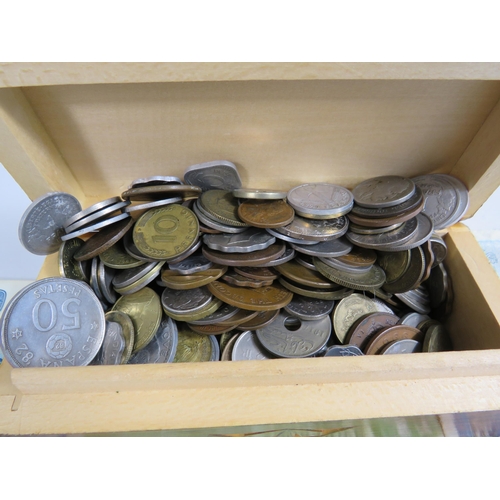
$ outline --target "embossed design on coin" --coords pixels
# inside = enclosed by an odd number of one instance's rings
[[[255,333],[251,331],[246,331],[239,335],[232,349],[231,359],[234,361],[251,360],[264,360],[273,359],[260,343]]]
[[[194,185],[201,187],[203,191],[214,189],[231,190],[241,188],[242,182],[236,167],[231,161],[219,160],[193,165],[187,168],[184,174],[184,180],[187,184]]]
[[[47,341],[46,346],[46,350],[48,354],[52,357],[56,359],[61,359],[67,356],[70,352],[73,344],[70,337],[66,334],[62,333],[51,335]]]
[[[413,196],[415,189],[414,182],[410,179],[398,176],[381,176],[368,179],[356,185],[352,192],[353,194],[355,203],[363,207],[372,208],[384,208],[394,206],[404,202]]]
[[[247,253],[265,249],[275,243],[276,239],[267,232],[257,228],[249,228],[243,232],[235,234],[205,234],[202,241],[211,249],[229,253]]]
[[[345,214],[351,209],[353,202],[353,195],[348,189],[334,184],[324,183],[311,183],[298,186],[289,191],[287,198],[291,206],[299,213],[306,213],[310,215],[327,215],[325,216],[335,215],[339,217]]]
[[[349,330],[356,321],[367,314],[378,312],[377,306],[372,300],[360,294],[354,293],[351,295],[341,300],[338,304],[333,314],[333,325],[334,331],[339,341],[343,343]]]
[[[333,346],[328,349],[324,355],[326,357],[335,357],[356,356],[363,356],[363,353],[358,347],[349,345],[343,346]]]

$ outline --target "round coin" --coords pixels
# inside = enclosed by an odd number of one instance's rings
[[[289,245],[298,252],[315,257],[339,257],[347,254],[351,252],[353,248],[353,245],[343,237],[336,239],[318,243],[314,245],[310,246],[301,245],[293,243]]]
[[[241,220],[252,226],[260,228],[277,228],[288,225],[293,221],[295,213],[293,208],[284,200],[248,200],[241,202],[238,208],[238,215]]]
[[[285,252],[286,248],[285,244],[280,243],[276,244],[273,244],[263,250],[260,250],[248,253],[228,253],[204,247],[202,249],[203,255],[209,260],[214,263],[226,266],[254,266],[267,263],[281,257]]]
[[[364,356],[363,352],[356,346],[346,345],[340,346],[333,346],[328,349],[324,355],[326,357],[334,357],[355,356]]]
[[[443,324],[431,324],[427,329],[423,343],[423,352],[437,352],[448,351],[452,350],[452,346],[451,341]]]
[[[425,270],[425,259],[423,251],[419,246],[410,250],[410,261],[408,266],[404,273],[401,274],[396,278],[389,282],[387,282],[383,285],[383,289],[387,292],[392,294],[397,293],[404,293],[417,287],[421,280]],[[396,276],[392,275],[392,279]]]
[[[149,186],[129,189],[121,194],[121,198],[132,201],[156,201],[162,199],[179,196],[188,197],[193,196],[198,197],[202,190],[199,187],[186,185],[169,184],[171,185],[165,185]]]
[[[200,196],[198,206],[207,211],[209,215],[224,224],[229,226],[242,227],[249,225],[241,220],[238,215],[238,200],[232,196],[231,191],[211,189],[213,190],[206,191]]]
[[[256,316],[249,320],[239,324],[236,329],[244,331],[247,330],[251,330],[253,331],[259,328],[266,326],[274,321],[279,313],[280,310],[276,310],[268,311],[263,311],[259,312]]]
[[[411,198],[415,191],[415,184],[411,179],[398,176],[380,176],[368,179],[356,185],[352,191],[355,203],[363,207],[370,208],[386,208],[401,204]]]
[[[310,287],[322,289],[328,289],[337,288],[331,280],[325,278],[320,272],[311,270],[293,260],[287,263],[274,267],[278,272],[293,282]]]
[[[196,289],[184,290],[173,290],[166,288],[163,292],[161,298],[162,307],[166,313],[185,314],[197,312],[204,308],[211,302],[213,297],[206,287],[201,287]]]
[[[287,197],[289,204],[300,214],[306,214],[307,219],[314,216],[339,217],[347,213],[352,208],[353,202],[353,195],[348,189],[334,184],[326,183],[311,183],[298,186],[289,191]]]
[[[177,177],[173,176],[153,176],[145,178],[140,178],[135,180],[130,184],[129,189],[148,186],[153,185],[176,184],[182,184],[182,180]]]
[[[132,354],[133,347],[134,343],[134,326],[132,321],[128,315],[120,311],[110,311],[105,314],[106,321],[117,323],[121,326],[122,335],[125,341],[125,347],[121,357],[120,364],[126,364],[129,360]]]
[[[383,329],[374,335],[363,350],[366,355],[381,354],[381,353],[387,345],[395,341],[407,339],[422,342],[424,337],[421,331],[415,328],[404,325],[397,325],[389,327]]]
[[[413,353],[422,352],[422,343],[415,340],[406,339],[395,341],[390,343],[381,350],[380,354],[386,355],[399,354],[406,354]]]
[[[111,226],[115,226],[118,222],[130,220],[130,215],[126,213],[120,213],[119,215],[115,215],[95,223],[82,229],[69,233],[60,237],[62,241],[66,241],[79,236],[100,232],[103,228],[107,228]]]
[[[364,316],[357,320],[349,330],[348,334],[346,335],[345,342],[351,345],[355,345],[365,352],[365,347],[378,332],[388,327],[396,325],[399,319],[396,315],[389,313],[376,312]]]
[[[103,252],[98,255],[100,259],[107,267],[119,270],[130,269],[142,265],[144,262],[137,259],[129,255],[125,250],[123,240],[123,238]],[[72,241],[77,241],[77,239],[73,239]]]
[[[205,234],[203,237],[203,243],[211,249],[227,253],[245,253],[254,252],[258,250],[263,250],[275,243],[276,238],[267,232],[257,228],[252,227],[238,234]]]
[[[58,258],[59,270],[61,277],[80,280],[88,282],[87,273],[83,262],[76,261],[73,257],[76,252],[81,248],[84,243],[80,238],[76,238],[62,243],[59,250]]]
[[[356,293],[354,293],[338,302],[332,317],[334,331],[338,339],[341,343],[345,343],[345,339],[348,332],[355,322],[368,314],[379,312],[376,303],[363,295]]]
[[[328,315],[333,309],[335,303],[333,300],[327,301],[328,300],[315,299],[298,295],[294,295],[294,297],[290,303],[284,308],[289,314],[304,321],[318,320]]]
[[[199,334],[194,332],[184,323],[177,324],[178,330],[178,341],[177,348],[173,362],[175,363],[186,362],[203,362],[210,361],[212,358],[213,347],[210,335]]]
[[[349,222],[346,216],[325,220],[306,219],[296,215],[291,223],[282,227],[276,228],[276,231],[291,238],[308,240],[313,241],[327,241],[338,238],[346,233],[349,226]]]
[[[251,331],[246,331],[239,335],[233,346],[231,357],[232,361],[261,360],[273,359],[274,357],[263,347],[255,333]]]
[[[273,200],[286,199],[287,195],[287,192],[269,190],[265,189],[258,189],[242,188],[232,190],[233,196],[237,198],[250,199]]]
[[[188,184],[198,186],[204,191],[216,189],[225,190],[232,190],[241,188],[242,182],[237,169],[234,163],[224,160],[218,160],[194,165],[187,168],[184,174],[184,181]]]

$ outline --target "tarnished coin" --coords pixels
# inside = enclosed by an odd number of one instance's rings
[[[334,357],[355,356],[363,356],[363,353],[357,346],[345,345],[340,346],[336,345],[327,349],[324,355],[326,357]]]
[[[415,184],[411,179],[398,176],[381,176],[368,179],[356,185],[352,191],[355,203],[363,207],[372,208],[385,208],[394,206],[402,203],[411,198],[415,191]]]
[[[166,259],[166,263],[170,266],[170,265],[174,265],[182,262],[195,253],[201,248],[202,242],[199,234],[194,244],[182,253],[177,256],[178,257]]]
[[[178,336],[177,323],[172,319],[166,316],[162,321],[155,336],[150,343],[132,356],[129,361],[129,364],[167,363],[172,363],[176,353],[178,341]]]
[[[207,211],[209,215],[222,223],[226,225],[240,227],[248,226],[249,225],[241,220],[238,215],[238,209],[239,205],[237,199],[233,197],[231,191],[221,190],[216,190],[212,189],[203,193],[198,200],[198,207]]]
[[[149,186],[129,189],[121,194],[121,197],[126,200],[135,201],[155,201],[171,197],[197,197],[201,193],[201,189],[195,186],[171,184],[169,185],[163,185]]]
[[[429,314],[431,312],[430,301],[423,301],[418,298],[415,294],[412,294],[412,290],[404,293],[396,293],[395,295],[400,301],[413,310],[423,315]]]
[[[187,323],[190,329],[197,333],[207,335],[219,335],[231,332],[235,329],[235,325],[225,326],[227,325],[195,325],[191,323]]]
[[[170,184],[183,184],[180,178],[173,176],[151,176],[146,178],[140,178],[133,181],[130,185],[128,189],[136,188],[140,187]]]
[[[220,322],[228,320],[234,317],[241,309],[235,307],[228,304],[222,304],[220,308],[213,313],[199,320],[191,321],[190,324],[201,325],[210,325],[219,324]]]
[[[284,252],[281,256],[274,259],[265,263],[258,264],[254,264],[253,267],[270,267],[272,268],[280,265],[290,261],[295,257],[295,250],[290,248],[286,247]]]
[[[284,308],[286,312],[304,321],[318,320],[328,315],[333,309],[335,303],[333,300],[327,301],[328,300],[315,299],[298,295],[295,295],[291,302]]]
[[[406,339],[395,341],[390,343],[381,350],[380,354],[386,355],[399,354],[408,354],[413,353],[422,352],[422,343],[415,340]]]
[[[120,214],[120,211],[129,205],[130,205],[130,201],[122,201],[121,198],[118,202],[111,205],[105,208],[98,210],[91,214],[84,217],[80,218],[75,222],[69,225],[65,225],[65,232],[68,234],[84,228],[88,228],[95,223],[109,218]]]
[[[420,247],[412,248],[410,255],[410,262],[408,267],[404,273],[397,278],[390,282],[386,282],[383,286],[383,289],[387,292],[394,294],[395,293],[404,293],[417,287],[421,281],[425,268],[425,259],[423,251]]]
[[[280,240],[288,242],[305,246],[317,245],[319,243],[318,242],[310,240],[299,239],[288,236],[284,234],[280,233],[275,229],[270,228],[266,228],[266,231],[273,236],[279,239]]]
[[[341,261],[337,258],[329,258],[319,257],[317,258],[327,265],[339,271],[347,273],[356,274],[362,274],[368,272],[371,268],[373,264],[365,265],[354,265],[346,264]]]
[[[346,216],[324,220],[307,219],[296,215],[291,223],[282,227],[276,228],[276,231],[286,236],[299,240],[300,239],[319,242],[332,240],[340,237],[346,233],[349,227],[349,222]]]
[[[231,357],[232,361],[257,360],[265,360],[274,358],[261,344],[255,333],[251,331],[246,331],[239,335],[233,347]]]
[[[195,203],[192,208],[194,212],[198,218],[200,223],[204,225],[213,231],[216,231],[220,233],[229,233],[236,234],[245,231],[248,226],[246,224],[241,226],[232,226],[221,222],[210,216],[204,211],[199,203]]]
[[[129,295],[125,295],[119,298],[112,308],[113,311],[122,311],[130,317],[134,325],[135,335],[133,353],[137,352],[147,345],[153,338],[157,331],[161,321],[163,313],[159,296],[151,288],[145,287],[139,291]]]
[[[251,320],[257,316],[260,313],[256,311],[251,311],[239,309],[236,315],[227,320],[220,321],[218,325],[225,326],[237,326],[241,324]]]
[[[447,296],[449,287],[448,284],[448,275],[445,268],[443,264],[440,264],[432,270],[430,276],[426,282],[426,284],[429,294],[430,301],[430,305],[433,309],[438,307],[442,303],[445,301]]]
[[[213,351],[212,336],[208,335],[200,334],[194,332],[184,323],[177,324],[178,330],[178,341],[176,353],[173,361],[174,363],[187,362],[204,362],[212,360]]]
[[[61,236],[61,241],[66,241],[79,236],[86,235],[92,233],[96,233],[101,232],[102,229],[110,227],[113,227],[120,222],[130,220],[130,215],[126,213],[120,213],[119,215],[115,215],[111,217],[97,222],[83,228]]]
[[[221,281],[214,281],[207,285],[210,292],[216,297],[226,303],[242,309],[254,311],[265,311],[279,309],[284,307],[293,299],[293,294],[278,284],[255,289],[237,287]]]
[[[354,292],[352,289],[343,288],[339,286],[333,289],[322,289],[311,287],[293,282],[282,276],[278,280],[279,283],[288,290],[301,296],[323,300],[340,300]]]
[[[231,191],[242,187],[242,182],[236,167],[234,163],[224,160],[219,160],[193,165],[187,168],[184,174],[184,181],[188,184],[198,186],[204,191],[215,189],[227,190]]]
[[[412,249],[418,246],[422,245],[429,240],[433,232],[434,228],[431,219],[424,214],[421,213],[416,216],[417,222],[417,231],[413,234],[411,238],[404,243],[395,245],[388,245],[383,247],[379,247],[378,250],[393,251],[403,251],[408,249]]]
[[[61,192],[53,192],[44,195],[33,201],[25,211],[19,223],[18,232],[19,239],[24,248],[30,252],[37,255],[48,255],[58,251],[63,240],[64,230],[64,224],[68,218],[79,212],[81,208],[79,201],[73,196],[67,193]]]
[[[276,242],[276,238],[265,231],[257,228],[249,228],[243,232],[236,234],[205,234],[203,237],[203,243],[211,249],[227,253],[245,253],[254,252],[258,250],[263,250]]]
[[[187,290],[203,286],[209,284],[209,283],[218,279],[227,271],[227,267],[215,264],[209,269],[204,271],[200,271],[191,275],[178,275],[176,271],[174,275],[171,270],[163,270],[161,274],[161,282],[157,282],[161,286],[166,286],[169,288],[177,290]]]
[[[293,260],[287,263],[274,267],[279,273],[293,282],[310,287],[322,289],[330,289],[339,288],[332,281],[326,278],[320,272],[311,270]]]
[[[357,293],[353,293],[339,302],[334,310],[332,318],[334,331],[338,339],[341,343],[345,343],[346,335],[354,323],[361,318],[372,313],[379,312],[376,303],[363,295]]]
[[[101,349],[94,360],[93,364],[104,365],[120,365],[122,357],[126,344],[125,339],[122,332],[122,328],[120,324],[106,320],[105,337]]]
[[[345,255],[351,252],[353,245],[343,237],[336,239],[318,243],[311,246],[302,245],[291,243],[290,246],[298,252],[308,255],[318,257],[337,257]]]
[[[104,308],[104,302],[106,302],[105,298],[101,291],[99,284],[97,271],[98,269],[99,259],[96,257],[94,257],[91,262],[91,268],[89,284],[97,297],[100,300]]]
[[[133,240],[139,251],[145,256],[159,260],[164,260],[176,257],[184,252],[192,246],[196,241],[198,237],[198,220],[195,214],[188,208],[175,204],[164,207],[149,210],[138,219],[134,226],[133,235]]]
[[[125,250],[123,240],[123,238],[103,252],[98,255],[100,259],[107,267],[120,270],[133,268],[142,265],[144,262],[129,255]],[[72,241],[78,241],[78,239],[73,239]]]
[[[237,267],[233,270],[239,274],[246,277],[257,280],[273,280],[279,277],[279,273],[274,270],[274,268],[245,267]]]
[[[204,247],[202,248],[202,252],[205,257],[212,262],[227,266],[255,266],[261,264],[265,264],[280,257],[285,253],[286,247],[284,243],[275,243],[264,249],[248,253],[228,253]]]
[[[274,200],[286,199],[287,195],[287,192],[264,189],[239,188],[232,191],[233,196],[237,198],[248,199]]]
[[[434,255],[434,261],[431,268],[433,268],[440,264],[444,262],[447,254],[447,246],[443,239],[439,235],[438,237],[434,232],[429,241],[431,244],[431,249]]]
[[[258,312],[256,316],[249,320],[236,326],[236,329],[244,331],[246,330],[250,330],[254,331],[258,328],[262,328],[273,322],[276,318],[280,311],[279,309],[271,311],[264,311]]]
[[[351,222],[349,225],[349,230],[354,233],[364,235],[374,235],[381,234],[395,230],[402,227],[405,222],[398,223],[387,226],[375,228],[368,228]]]
[[[405,211],[396,216],[384,218],[368,218],[357,215],[351,211],[347,216],[350,220],[350,224],[353,224],[374,230],[378,228],[384,229],[389,226],[396,224],[402,224],[414,218],[422,212],[423,206],[423,197],[421,203],[421,204],[411,209]]]
[[[189,311],[181,313],[175,313],[164,309],[165,314],[177,321],[183,321],[187,323],[190,323],[200,319],[202,319],[212,314],[218,310],[222,306],[223,302],[217,298],[213,298],[210,302],[203,307],[195,311]]]
[[[133,241],[133,230],[129,230],[124,236],[122,240],[124,248],[127,254],[136,259],[142,261],[142,263],[147,262],[151,263],[152,262],[157,262],[159,260],[147,257],[140,252],[135,245]]]
[[[422,314],[415,312],[411,312],[401,317],[399,321],[398,320],[398,324],[401,324],[418,328],[419,324],[426,320],[430,320],[430,317],[424,314]]]
[[[59,270],[61,277],[80,280],[87,282],[89,281],[89,277],[88,262],[84,262],[76,261],[73,257],[76,252],[83,246],[84,241],[78,238],[76,238],[62,243],[60,247],[58,257]]]
[[[129,203],[123,210],[123,212],[127,213],[143,211],[153,208],[155,208],[176,203],[183,203],[183,197],[175,197],[143,203],[139,203],[133,204]]]
[[[238,208],[238,215],[241,220],[252,226],[260,228],[278,228],[290,224],[293,220],[295,213],[293,208],[284,200],[246,200],[241,202]]]
[[[274,279],[266,280],[257,280],[243,276],[237,273],[233,270],[231,270],[222,275],[221,279],[226,282],[233,285],[242,287],[259,288],[273,284]]]
[[[431,324],[427,329],[423,343],[423,352],[437,352],[448,351],[452,350],[452,344],[445,327],[441,324]]]
[[[331,323],[328,317],[319,320],[309,321],[302,321],[287,314],[280,313],[274,321],[266,327],[256,330],[257,337],[265,349],[275,356],[289,358],[301,358],[311,356],[317,353],[326,345],[331,333]]]
[[[374,335],[363,350],[366,355],[380,354],[387,345],[395,341],[407,339],[411,340],[415,340],[421,343],[424,337],[421,331],[412,327],[404,325],[396,325],[385,328]]]
[[[168,266],[171,271],[176,271],[182,275],[189,275],[194,274],[198,272],[207,270],[211,268],[213,264],[201,254],[197,253],[187,257],[180,262],[176,263],[169,263]]]
[[[369,266],[376,263],[377,259],[377,252],[372,250],[359,247],[352,247],[352,250],[347,254],[340,256],[334,258],[342,263],[347,264],[351,266],[357,266],[361,267],[365,266]]]
[[[105,332],[105,320],[103,308],[90,287],[85,282],[64,278],[47,278],[33,282],[24,288],[13,297],[5,309],[0,324],[2,347],[6,358],[13,367],[82,366],[87,365],[94,359],[101,347]]]
[[[289,191],[287,197],[289,203],[295,210],[298,214],[307,218],[326,217],[339,217],[349,212],[353,204],[353,195],[348,189],[334,184],[326,183],[310,183],[297,186]]]
[[[234,334],[230,333],[227,335],[232,335],[231,337],[223,347],[221,342],[222,355],[221,353],[221,361],[231,361],[231,357],[233,348],[235,343],[239,336],[239,334]]]
[[[213,297],[206,287],[201,287],[196,289],[186,290],[177,290],[165,289],[162,294],[161,299],[162,306],[165,312],[177,314],[187,314],[199,311],[207,306],[211,302]]]
[[[150,263],[143,263],[141,266],[123,270],[115,275],[112,281],[112,285],[116,288],[120,289],[128,287],[134,284],[148,273],[153,269],[157,267],[159,263],[155,261]]]
[[[355,345],[365,352],[365,347],[378,332],[388,327],[396,325],[399,319],[395,314],[377,312],[364,316],[357,320],[349,330],[344,341],[350,345]]]
[[[102,261],[96,258],[97,266],[97,279],[99,288],[106,301],[112,304],[116,301],[118,297],[111,285],[114,277],[116,273],[116,270],[111,268],[107,268]]]
[[[386,283],[392,283],[401,278],[408,269],[410,264],[411,250],[406,250],[401,252],[385,252],[379,251],[378,256],[377,263],[384,271],[386,275]]]
[[[126,364],[129,360],[132,354],[133,347],[134,343],[134,337],[135,335],[133,322],[128,315],[120,311],[110,311],[105,314],[106,321],[117,323],[120,325],[122,335],[125,341],[125,347],[121,357],[120,364]]]

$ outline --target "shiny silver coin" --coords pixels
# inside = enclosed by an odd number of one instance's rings
[[[81,206],[78,200],[73,196],[67,193],[61,192],[53,192],[42,196],[33,201],[26,210],[21,218],[18,228],[18,234],[21,244],[30,252],[37,255],[48,255],[58,251],[63,240],[64,232],[64,225],[67,219],[77,213],[81,210]]]
[[[431,319],[428,315],[415,312],[412,312],[402,316],[398,322],[398,324],[409,326],[416,328],[417,328],[419,324],[426,320],[430,320]]]
[[[97,232],[101,229],[105,227],[130,217],[130,215],[126,213],[122,213],[120,214],[100,222],[91,225],[84,228],[67,234],[63,236],[61,236],[61,240],[64,241],[87,234],[93,232]]]
[[[326,357],[333,357],[356,356],[362,356],[365,354],[356,346],[345,345],[341,346],[333,346],[328,349],[324,355]]]
[[[294,238],[291,237],[283,234],[279,232],[274,229],[268,228],[266,228],[266,231],[272,236],[286,242],[308,246],[316,245],[318,242],[316,241],[306,240]]]
[[[140,266],[134,268],[126,269],[116,274],[112,281],[113,287],[118,288],[122,288],[127,287],[132,285],[151,271],[158,265],[158,261],[153,261],[155,262],[146,263]]]
[[[328,316],[322,319],[314,321],[302,321],[287,314],[280,312],[276,319],[269,325],[256,330],[257,337],[265,349],[275,356],[287,358],[301,358],[311,356],[317,353],[326,345],[331,333],[331,323]]]
[[[422,352],[422,343],[415,340],[408,339],[405,339],[392,342],[382,349],[381,354],[387,355],[396,354],[406,354]]]
[[[399,223],[384,227],[378,228],[369,228],[355,224],[351,222],[349,226],[349,230],[354,233],[364,235],[373,235],[387,233],[402,227],[405,222]]]
[[[264,230],[252,227],[238,234],[205,234],[203,237],[203,243],[210,248],[216,250],[228,253],[248,253],[265,249],[276,242],[276,238]]]
[[[383,249],[389,246],[395,246],[404,244],[408,241],[416,234],[418,224],[417,217],[414,217],[397,229],[386,233],[370,235],[366,234],[359,234],[348,231],[346,234],[346,238],[352,243],[362,248],[377,249]]]
[[[334,184],[326,183],[311,183],[298,186],[290,190],[287,196],[288,202],[297,213],[302,214],[306,214],[306,217],[317,216],[324,216],[329,217],[334,215],[339,216],[343,215],[351,209],[353,204],[353,195],[348,189]]]
[[[220,231],[224,233],[231,233],[235,234],[240,233],[248,229],[248,226],[244,227],[240,227],[230,226],[220,223],[222,222],[215,221],[204,213],[203,213],[197,200],[193,205],[192,208],[201,223],[210,228]]]
[[[119,323],[108,321],[106,319],[106,324],[105,335],[101,349],[91,364],[102,365],[117,365],[121,364],[121,360],[126,344],[121,325]]]
[[[190,275],[198,272],[203,271],[210,269],[214,264],[201,254],[195,254],[187,257],[180,262],[176,263],[168,263],[169,270],[176,271],[182,275]]]
[[[434,256],[434,263],[432,264],[432,268],[436,267],[444,261],[446,257],[447,253],[447,246],[443,239],[439,236],[434,233],[429,240],[431,243],[431,249]]]
[[[195,325],[210,325],[217,324],[224,321],[228,320],[237,314],[241,310],[233,306],[227,304],[223,304],[216,312],[199,320],[190,321],[189,323]]]
[[[392,245],[377,248],[377,250],[389,252],[390,251],[403,251],[412,249],[417,247],[428,241],[432,234],[434,229],[432,221],[429,217],[422,213],[421,213],[416,216],[417,222],[417,230],[409,240],[402,244],[392,246]]]
[[[145,364],[172,363],[175,357],[178,341],[178,331],[176,322],[171,317],[165,317],[162,321],[154,337],[150,343],[142,349],[134,353],[127,364]]]
[[[349,227],[349,221],[346,216],[332,219],[324,220],[306,219],[295,215],[293,222],[286,226],[274,229],[276,232],[299,241],[292,241],[300,244],[300,240],[307,240],[319,242],[326,241],[338,238],[345,234]]]
[[[269,190],[265,189],[258,189],[240,188],[232,191],[233,196],[237,198],[250,199],[265,199],[269,200],[278,199],[286,199],[287,195],[287,192]]]
[[[275,359],[262,345],[253,331],[245,331],[239,335],[234,344],[231,355],[231,361],[260,360]]]
[[[187,168],[184,174],[184,183],[201,187],[203,191],[207,191],[213,189],[227,190],[231,191],[242,187],[242,182],[236,167],[231,161],[219,160],[193,165]]]
[[[176,315],[189,314],[196,312],[204,308],[212,301],[213,296],[205,285],[201,287],[185,290],[175,290],[167,288],[163,291],[161,298],[161,303],[163,308],[166,313],[172,313]]]
[[[128,213],[145,210],[158,207],[176,203],[182,203],[183,199],[182,197],[171,197],[173,198],[168,198],[160,200],[145,203],[137,204],[128,204],[123,210],[123,212]]]
[[[115,291],[112,287],[112,281],[117,272],[115,269],[110,268],[106,267],[102,261],[98,257],[94,259],[96,259],[100,262],[97,263],[97,276],[98,286],[105,300],[111,304],[114,304],[118,298],[118,297]]]
[[[381,176],[368,179],[356,185],[352,191],[355,203],[363,207],[370,208],[384,208],[396,206],[406,201],[411,198],[415,191],[415,184],[411,179],[398,176]]]
[[[210,361],[219,361],[220,359],[220,349],[219,344],[215,335],[209,335],[212,349]]]
[[[143,187],[160,185],[179,184],[183,184],[180,178],[173,176],[152,176],[150,177],[137,179],[132,182],[127,189],[128,190],[135,188]]]
[[[322,319],[330,313],[333,309],[335,301],[331,300],[330,301],[305,297],[297,294],[294,294],[292,301],[284,308],[289,314],[304,321],[309,321]]]
[[[85,217],[81,218],[75,222],[65,227],[65,231],[67,234],[83,228],[88,227],[93,223],[109,218],[109,215],[115,212],[128,206],[131,203],[128,201],[121,201],[117,203],[97,211]]]
[[[88,216],[96,212],[104,209],[112,205],[114,205],[123,201],[119,196],[115,196],[108,199],[99,202],[94,204],[83,210],[81,210],[77,213],[67,218],[65,222],[64,227],[66,228],[79,220]]]
[[[2,346],[6,358],[13,367],[81,366],[88,365],[100,350],[105,335],[105,318],[102,306],[90,287],[82,281],[60,278],[47,278],[33,282],[16,294],[5,309],[0,325]]]
[[[343,237],[338,239],[325,242],[320,242],[313,246],[308,246],[291,243],[290,246],[298,252],[315,257],[337,257],[345,255],[351,252],[352,248],[352,244]]]
[[[340,271],[357,274],[362,274],[367,272],[372,268],[372,264],[361,266],[354,266],[346,264],[342,262],[335,258],[330,258],[318,257],[320,260],[329,266],[334,268]]]
[[[285,252],[282,256],[264,264],[253,264],[252,267],[274,267],[283,264],[292,260],[295,256],[295,250],[286,247]]]
[[[162,267],[164,263],[161,260],[153,269],[144,276],[139,279],[131,285],[122,288],[114,287],[115,291],[121,295],[129,295],[135,293],[139,291],[145,287],[157,278],[160,274]]]

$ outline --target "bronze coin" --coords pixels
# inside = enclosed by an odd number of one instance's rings
[[[383,329],[398,324],[399,319],[396,315],[382,312],[376,312],[364,316],[357,320],[349,330],[345,338],[345,344],[354,345],[358,347],[363,351],[365,347],[376,334]]]
[[[177,271],[172,271],[168,269],[164,269],[161,274],[161,282],[160,284],[169,288],[177,290],[186,290],[200,287],[206,285],[222,276],[227,270],[227,266],[219,266],[217,265],[207,270],[198,272],[191,275],[183,275],[177,274]]]
[[[199,196],[202,192],[202,189],[196,186],[184,185],[159,185],[157,186],[149,186],[129,189],[121,194],[122,199],[125,199],[137,201],[153,201],[180,195],[190,198]]]
[[[276,266],[275,269],[278,271],[284,276],[293,282],[298,284],[320,289],[338,289],[338,285],[323,276],[320,272],[311,270],[293,260],[284,264]]]
[[[273,280],[257,280],[243,276],[237,273],[234,270],[226,272],[226,273],[220,278],[230,284],[241,287],[260,288],[263,286],[267,286],[272,284]]]
[[[283,242],[282,244],[275,244],[271,245],[265,249],[247,253],[227,253],[215,250],[205,247],[202,248],[202,252],[205,257],[212,262],[227,266],[252,266],[267,263],[280,257],[285,253],[286,246]]]
[[[423,207],[423,200],[422,203],[414,208],[407,210],[401,214],[397,216],[382,218],[367,218],[356,215],[351,212],[347,215],[350,221],[361,226],[378,228],[390,226],[394,224],[405,222],[415,217],[422,211]]]
[[[266,311],[279,309],[286,306],[293,299],[293,293],[287,290],[279,284],[275,284],[261,288],[255,289],[236,287],[220,281],[213,281],[207,285],[209,291],[216,297],[228,304],[242,309],[254,311]]]
[[[78,261],[82,261],[91,259],[108,249],[121,239],[134,224],[134,220],[129,217],[129,218],[119,221],[109,226],[107,226],[87,240],[73,256],[74,259]]]
[[[294,293],[307,297],[326,300],[339,300],[352,294],[354,290],[346,288],[339,287],[335,289],[331,290],[320,289],[294,283],[288,280],[284,277],[280,277],[278,281],[287,289]]]
[[[348,265],[355,266],[365,266],[372,265],[376,262],[377,258],[377,254],[374,250],[353,246],[352,250],[347,254],[342,256],[336,257],[337,260]]]
[[[243,276],[257,280],[273,280],[279,278],[279,273],[275,272],[273,268],[265,267],[235,267],[234,270],[237,273]]]
[[[263,327],[268,325],[274,321],[279,314],[280,310],[275,310],[273,311],[263,311],[259,312],[254,318],[244,323],[239,324],[236,329],[242,331],[251,330],[255,330]]]
[[[425,270],[425,259],[423,250],[419,247],[411,248],[410,263],[406,271],[397,279],[389,283],[385,283],[382,287],[386,292],[393,293],[403,293],[418,287],[420,283]]]
[[[418,329],[410,326],[402,325],[395,325],[383,329],[376,334],[370,341],[363,350],[366,355],[379,354],[384,348],[386,346],[394,341],[408,339],[415,340],[419,342],[423,341],[424,337],[423,333]]]
[[[187,324],[191,330],[197,333],[207,335],[217,335],[229,332],[235,329],[235,325],[231,326],[211,325],[198,325],[187,323]]]
[[[238,326],[241,324],[251,320],[256,317],[259,313],[258,311],[254,311],[244,310],[241,309],[232,317],[224,321],[221,321],[217,324],[221,326]]]
[[[289,224],[293,221],[295,213],[293,208],[284,200],[248,200],[241,203],[238,208],[238,215],[241,220],[255,227],[262,228],[275,228],[285,226]]]

